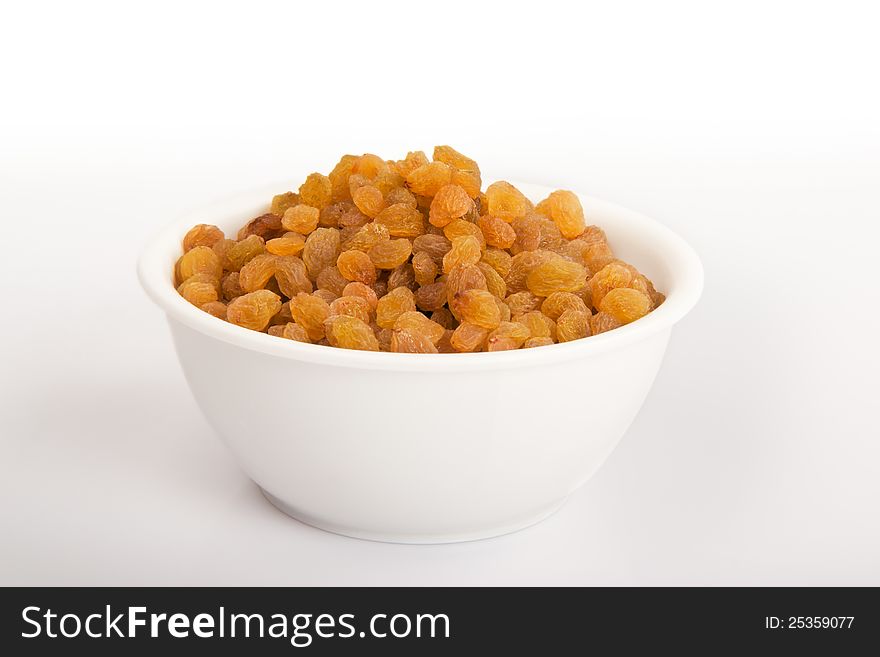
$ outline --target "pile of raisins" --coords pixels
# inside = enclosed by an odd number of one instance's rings
[[[602,229],[587,225],[578,197],[571,191],[557,190],[535,205],[510,183],[498,181],[483,190],[478,163],[448,146],[437,146],[430,161],[423,151],[411,152],[401,161],[386,161],[373,154],[344,156],[327,176],[313,172],[297,190],[275,195],[266,213],[251,220],[231,240],[215,225],[198,224],[186,234],[174,274],[179,293],[188,301],[224,321],[285,339],[351,349],[420,353],[498,351],[541,346],[588,337],[640,319],[665,300],[636,268],[615,258]]]

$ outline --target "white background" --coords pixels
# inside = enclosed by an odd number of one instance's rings
[[[865,3],[555,3],[536,3],[183,3],[17,3],[0,22],[0,358],[0,584],[880,584],[880,481],[878,241],[880,237],[880,146],[876,22]],[[293,522],[268,505],[214,438],[187,391],[163,317],[139,290],[133,268],[144,238],[188,207],[303,170],[328,170],[341,153],[372,151],[390,157],[448,142],[479,161],[488,175],[579,189],[653,215],[687,239],[704,259],[707,286],[701,304],[677,327],[657,383],[630,431],[604,467],[560,512],[538,526],[504,538],[449,546],[385,545],[334,536]]]

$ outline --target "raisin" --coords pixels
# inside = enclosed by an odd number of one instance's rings
[[[316,173],[312,173],[307,178],[305,182],[299,187],[299,194],[303,203],[319,210],[328,205],[332,202],[333,192],[333,188],[329,177]]]
[[[416,198],[409,190],[404,187],[394,187],[385,194],[385,200],[387,205],[400,204],[406,205],[415,209],[419,206],[418,205]]]
[[[600,303],[599,310],[613,317],[622,324],[627,324],[646,315],[651,309],[651,300],[648,295],[638,290],[629,288],[615,288],[606,293]]]
[[[514,316],[512,321],[518,323],[527,327],[529,331],[528,337],[548,337],[552,338],[556,333],[556,326],[554,321],[539,311],[530,311],[530,312]]]
[[[433,283],[419,287],[415,293],[415,300],[419,309],[430,312],[441,311],[447,302],[447,285],[446,281],[437,281]]]
[[[399,287],[390,291],[384,296],[379,299],[376,312],[376,321],[379,327],[384,328],[392,329],[399,316],[408,311],[416,311],[415,299],[412,291],[405,287]]]
[[[196,274],[206,274],[218,280],[222,277],[223,269],[222,264],[219,256],[215,253],[213,249],[207,246],[196,246],[182,255],[176,265],[177,278],[178,282],[183,282]]]
[[[382,192],[374,186],[369,184],[359,188],[352,193],[352,198],[359,211],[368,217],[373,218],[377,216],[385,207],[385,201]]]
[[[195,247],[200,246],[212,247],[217,242],[224,239],[224,233],[217,226],[205,224],[198,224],[188,231],[183,240],[183,246],[184,252],[188,251]]]
[[[500,323],[497,327],[488,334],[488,343],[491,348],[492,342],[503,338],[512,340],[516,344],[514,348],[518,348],[530,337],[532,337],[529,327],[517,321],[506,321]]]
[[[409,330],[395,330],[392,335],[390,345],[391,352],[408,353],[438,353],[437,347],[425,334],[413,332]]]
[[[275,255],[298,255],[303,250],[305,242],[305,238],[300,234],[293,232],[288,232],[281,237],[272,239],[265,243],[265,247],[268,252]]]
[[[401,203],[389,206],[380,212],[375,218],[375,222],[386,227],[390,235],[394,237],[400,237],[415,238],[425,232],[424,217],[418,210],[408,205]]]
[[[553,340],[549,338],[530,338],[523,343],[523,348],[531,348],[543,346],[548,346],[554,344]]]
[[[498,298],[503,299],[506,295],[506,284],[503,278],[489,265],[482,261],[475,263],[485,277],[488,291]]]
[[[300,204],[287,209],[282,218],[282,225],[285,230],[307,235],[312,232],[317,228],[321,212],[317,208],[304,204]]]
[[[337,230],[330,228],[318,228],[308,236],[302,254],[303,261],[306,265],[310,276],[314,277],[325,268],[334,264],[338,255],[340,246],[340,236]]]
[[[375,223],[369,223],[359,229],[343,242],[342,247],[345,250],[358,250],[366,252],[381,242],[390,240],[390,234],[387,227],[383,225]]]
[[[511,247],[515,241],[517,236],[513,227],[509,224],[500,219],[487,215],[483,215],[479,220],[479,227],[485,237],[487,244],[502,249],[507,249]]]
[[[374,283],[377,275],[375,266],[369,256],[364,252],[357,250],[350,250],[342,252],[338,257],[336,265],[340,273],[346,280],[360,282],[366,285],[370,285]]]
[[[275,280],[282,294],[290,299],[300,293],[310,293],[313,289],[312,281],[309,279],[306,268],[303,262],[299,257],[291,255],[292,256],[274,256],[275,260]]]
[[[451,308],[451,303],[456,294],[471,289],[488,290],[487,280],[481,270],[475,265],[458,265],[450,271],[445,282],[445,286],[447,295],[447,300]]]
[[[429,285],[434,282],[439,270],[437,264],[431,256],[424,251],[413,254],[412,261],[412,267],[416,282],[420,286]]]
[[[581,288],[586,283],[587,275],[586,269],[581,265],[558,256],[534,268],[527,276],[527,287],[535,296],[545,297],[554,292],[572,292]]]
[[[399,175],[405,178],[413,171],[418,168],[429,163],[429,159],[425,153],[421,151],[417,151],[413,152],[409,152],[403,160],[398,161],[393,165]]]
[[[272,213],[266,213],[255,218],[246,224],[237,234],[237,239],[240,241],[250,236],[255,235],[267,240],[281,235],[284,231],[282,223],[282,217]]]
[[[476,237],[468,235],[468,236],[457,237],[452,240],[452,246],[450,250],[443,258],[443,272],[448,274],[454,267],[459,266],[475,265],[482,258],[482,253],[479,242]]]
[[[369,250],[368,254],[376,268],[389,270],[397,267],[407,261],[411,253],[412,245],[410,241],[406,239],[395,239],[393,240],[381,241]]]
[[[594,274],[590,279],[588,284],[590,288],[593,306],[599,308],[603,298],[611,289],[629,287],[632,282],[634,277],[632,272],[628,268],[621,264],[617,263],[609,263]]]
[[[622,326],[621,322],[611,315],[603,312],[599,312],[590,318],[591,335],[597,335]]]
[[[486,195],[488,203],[488,214],[499,219],[510,222],[517,218],[525,216],[531,208],[531,204],[521,192],[508,182],[498,181],[489,186],[486,190]]]
[[[431,203],[429,213],[429,220],[432,225],[443,228],[453,220],[464,216],[472,209],[474,204],[472,199],[460,185],[449,184],[442,187],[436,192]]]
[[[299,194],[289,191],[274,196],[270,204],[269,213],[279,216],[283,216],[286,210],[302,202],[301,201]]]
[[[566,292],[554,292],[545,298],[540,307],[543,314],[555,321],[567,310],[576,310],[582,312],[589,312],[588,308],[581,298],[572,293]]]
[[[328,303],[319,297],[304,293],[299,293],[290,300],[290,310],[293,320],[305,329],[310,339],[314,342],[320,340],[325,336],[324,327],[324,321],[329,317],[330,311]]]
[[[442,266],[443,258],[451,248],[451,243],[444,235],[426,234],[415,238],[412,249],[414,254],[423,253],[427,253],[434,261],[438,267],[438,269]]]
[[[225,321],[227,317],[227,305],[220,301],[209,301],[199,306],[200,309],[216,317]]]
[[[388,291],[399,287],[406,287],[413,291],[418,288],[413,268],[410,263],[405,262],[389,272],[387,283]]]
[[[239,278],[240,277],[239,272],[233,271],[224,276],[221,282],[221,289],[223,298],[227,301],[230,301],[239,296],[243,295],[246,292],[241,288]]]
[[[487,329],[463,321],[454,331],[450,339],[452,345],[455,350],[459,352],[473,352],[480,348],[486,340],[488,333]]]
[[[372,351],[380,351],[378,340],[368,324],[357,318],[344,315],[337,315],[325,320],[325,330],[328,342],[331,346],[349,349]]]
[[[500,312],[493,295],[487,291],[481,290],[468,290],[457,293],[453,299],[451,306],[452,313],[464,321],[488,329],[495,329],[501,321]]]
[[[343,315],[356,317],[366,323],[372,322],[373,311],[369,304],[364,298],[357,296],[341,296],[334,300],[329,304],[330,312],[330,316]]]
[[[282,325],[281,337],[299,342],[308,343],[312,341],[309,339],[307,331],[301,326],[292,321]]]
[[[387,163],[379,156],[371,153],[366,153],[357,159],[352,168],[352,174],[361,175],[371,180],[381,173],[388,169]]]
[[[583,252],[582,257],[585,264],[591,272],[597,272],[614,260],[614,254],[607,242],[601,241],[597,241],[588,244],[588,246]]]
[[[342,292],[342,296],[356,296],[364,299],[368,304],[372,310],[376,309],[378,302],[377,296],[374,290],[369,286],[359,282],[351,282],[346,285]]]
[[[275,275],[276,261],[276,256],[266,253],[257,256],[244,265],[240,271],[239,278],[239,283],[242,289],[246,292],[251,292],[265,288],[269,280]]]
[[[583,209],[578,198],[573,192],[565,190],[558,190],[553,192],[536,206],[536,210],[552,219],[563,236],[568,239],[574,239],[583,233],[586,227]]]
[[[178,286],[177,290],[180,295],[190,303],[198,307],[200,307],[210,302],[216,302],[218,298],[217,284],[209,275],[202,274],[192,276]]]
[[[514,219],[511,225],[515,232],[515,240],[509,248],[512,255],[524,252],[537,250],[541,244],[541,233],[542,223],[538,215],[528,214],[526,216]]]
[[[345,287],[349,282],[334,264],[322,270],[315,279],[315,283],[318,288],[327,290],[332,292],[336,297],[341,296]]]
[[[436,344],[442,337],[445,331],[443,326],[429,319],[423,313],[416,311],[407,311],[398,316],[393,327],[395,331],[405,330],[415,334],[421,334],[427,337],[432,344]]]
[[[333,291],[326,289],[317,289],[312,292],[312,295],[318,297],[324,301],[328,304],[332,303],[335,299],[340,298]]]
[[[528,291],[521,291],[510,295],[505,298],[505,301],[509,307],[513,315],[519,315],[539,309],[542,303],[541,299]]]
[[[456,326],[456,322],[451,312],[447,307],[441,307],[431,313],[430,320],[447,329],[452,329]]]
[[[474,223],[463,218],[452,221],[442,229],[444,234],[450,241],[460,237],[473,237],[478,241],[481,251],[485,250],[487,246],[485,238],[479,227]]]
[[[590,317],[588,313],[575,310],[566,310],[558,319],[556,328],[558,342],[565,342],[591,336]]]
[[[508,252],[494,247],[489,247],[484,251],[481,261],[490,265],[503,279],[508,275],[511,267],[512,257]]]
[[[265,244],[263,238],[256,235],[252,235],[229,247],[226,252],[226,256],[229,261],[229,269],[233,271],[239,271],[243,265],[253,258],[260,254],[265,252]]]
[[[334,203],[350,199],[348,180],[352,172],[352,168],[359,158],[353,155],[344,155],[335,166],[328,176],[331,184],[331,199]]]
[[[407,185],[412,192],[417,195],[432,197],[444,186],[450,184],[452,178],[453,168],[446,164],[441,162],[431,162],[422,165],[412,170],[405,176]]]
[[[540,250],[535,251],[526,251],[513,256],[509,273],[505,278],[509,293],[519,292],[527,289],[526,279],[533,269],[558,256],[551,252]]]
[[[281,301],[278,295],[268,290],[258,290],[238,297],[229,303],[227,307],[227,321],[242,327],[258,331],[265,330],[270,320],[279,310],[281,306]]]

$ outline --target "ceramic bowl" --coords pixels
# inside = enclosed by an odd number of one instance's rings
[[[187,303],[175,290],[172,273],[185,232],[195,223],[214,223],[231,235],[249,218],[264,212],[269,199],[284,183],[221,201],[181,217],[146,244],[139,261],[139,277],[150,298],[166,313],[181,366],[200,409],[242,468],[276,507],[300,521],[340,534],[383,541],[426,543],[472,540],[507,533],[535,523],[554,511],[601,466],[632,422],[658,373],[673,326],[691,310],[702,291],[703,271],[697,255],[682,239],[653,219],[598,199],[579,194],[589,223],[602,226],[616,255],[642,270],[668,299],[645,318],[613,331],[568,343],[507,352],[454,354],[409,354],[362,352],[294,342],[241,328],[216,318]],[[516,183],[534,201],[545,197],[551,189]]]

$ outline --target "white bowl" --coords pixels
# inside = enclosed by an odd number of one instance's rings
[[[174,290],[172,273],[184,233],[195,223],[214,223],[231,235],[247,220],[265,211],[268,201],[284,184],[234,197],[185,215],[150,241],[139,259],[138,274],[147,293],[167,314],[179,359],[197,403],[249,477],[259,485],[269,500],[287,514],[316,527],[359,538],[410,543],[454,542],[489,537],[520,529],[547,517],[597,470],[631,424],[658,372],[673,325],[695,305],[702,290],[703,274],[699,258],[683,240],[653,219],[615,205],[580,195],[589,222],[604,228],[616,255],[640,268],[668,298],[665,303],[647,316],[627,326],[584,340],[511,352],[452,354],[403,354],[354,351],[294,342],[244,329],[217,319],[189,304]],[[527,184],[517,186],[534,201],[544,197],[552,190]]]

